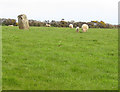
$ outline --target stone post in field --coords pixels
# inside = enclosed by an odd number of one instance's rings
[[[26,15],[24,14],[22,14],[18,16],[18,23],[19,29],[29,29],[29,22]]]

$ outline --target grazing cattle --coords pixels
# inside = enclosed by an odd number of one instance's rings
[[[51,27],[51,25],[50,24],[46,24],[46,27]]]
[[[71,24],[70,23],[69,28],[73,28],[73,24]]]
[[[87,31],[89,27],[87,24],[83,24],[82,26],[82,30],[83,32],[87,32]]]
[[[12,25],[7,25],[12,27],[14,26]]]
[[[79,27],[76,27],[76,32],[79,32]]]

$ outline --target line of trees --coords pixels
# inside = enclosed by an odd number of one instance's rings
[[[100,21],[83,22],[76,22],[72,20],[73,21],[64,21],[64,19],[60,20],[62,21],[58,21],[52,20],[50,23],[49,20],[45,20],[44,22],[33,20],[29,20],[30,27],[31,26],[46,26],[46,24],[49,24],[53,27],[69,27],[70,24],[73,24],[74,27],[79,27],[77,26],[81,27],[83,23],[84,24],[88,24],[90,28],[116,28],[119,26],[115,25],[109,24],[102,21],[98,22]]]
[[[85,22],[75,22],[74,20],[70,21],[65,21],[63,18],[61,21],[57,21],[53,20],[51,22],[48,20],[43,21],[43,22],[35,20],[29,20],[29,25],[32,26],[38,26],[39,27],[46,26],[46,24],[49,24],[53,27],[69,27],[69,24],[73,24],[74,27],[78,27],[77,26],[81,27],[83,23],[84,24],[88,24],[90,28],[116,28],[119,26],[110,24],[103,22],[105,21],[99,21],[101,22],[97,21]],[[1,21],[3,26],[13,25],[14,26],[18,26],[18,24],[15,19],[7,19],[4,18],[0,19],[0,21]]]
[[[2,26],[6,26],[10,25],[17,26],[18,24],[15,19],[7,19],[4,18],[0,19],[1,23],[2,21]]]

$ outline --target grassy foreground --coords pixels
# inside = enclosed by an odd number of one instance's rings
[[[27,30],[19,30],[18,27],[4,27],[2,28],[3,42],[3,59],[2,63],[3,71],[3,90],[59,90],[113,90],[118,89],[118,34],[118,30],[116,29],[91,29],[86,33],[77,33],[76,34],[75,29],[65,28],[56,28],[52,27],[48,28],[44,27],[31,27],[29,31]]]

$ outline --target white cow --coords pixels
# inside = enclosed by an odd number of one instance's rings
[[[76,32],[79,32],[79,27],[76,27]]]
[[[12,27],[14,26],[12,25],[7,25]]]
[[[70,24],[69,27],[72,28],[73,28],[73,24]]]
[[[46,27],[51,27],[51,25],[50,24],[46,24]]]
[[[87,31],[89,27],[87,24],[83,24],[82,26],[82,30],[83,32],[87,32]]]

